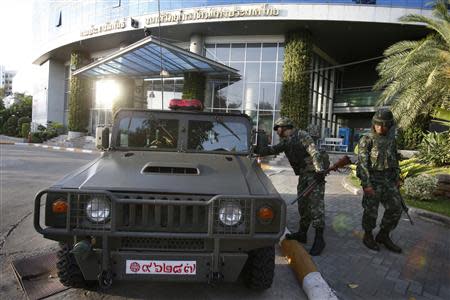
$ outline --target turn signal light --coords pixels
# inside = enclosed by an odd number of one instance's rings
[[[260,220],[266,222],[271,221],[274,217],[274,213],[273,209],[267,206],[264,206],[260,208],[258,212],[258,216]]]
[[[67,213],[68,207],[68,205],[66,201],[62,200],[56,200],[52,205],[52,212],[55,213]]]

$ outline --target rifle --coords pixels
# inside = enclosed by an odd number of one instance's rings
[[[325,176],[327,175],[332,171],[337,171],[337,170],[346,166],[352,163],[350,159],[347,155],[346,155],[341,158],[334,164],[328,168],[325,172]],[[291,205],[297,202],[297,201],[301,201],[302,198],[309,196],[309,195],[320,182],[316,179],[310,183],[298,196],[292,203],[291,201]]]
[[[404,200],[400,192],[400,189],[399,191],[399,196],[401,201],[401,205],[403,210],[407,216],[411,224],[411,225],[415,225],[414,224],[411,217],[410,218],[409,212],[409,208],[404,201]]]

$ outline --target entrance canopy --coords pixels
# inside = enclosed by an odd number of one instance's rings
[[[72,75],[80,75],[92,78],[122,77],[133,78],[145,78],[160,77],[162,70],[167,71],[170,77],[175,77],[182,76],[187,72],[199,72],[211,78],[223,79],[233,81],[239,80],[240,76],[237,70],[202,56],[161,41],[153,37],[149,36],[110,55],[98,61],[92,63],[75,71]]]

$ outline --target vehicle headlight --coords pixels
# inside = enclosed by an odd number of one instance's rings
[[[241,206],[237,203],[230,202],[226,202],[221,205],[221,206],[219,210],[219,218],[220,220],[224,225],[231,226],[238,224],[241,221],[242,217],[242,211]]]
[[[93,198],[87,202],[86,209],[86,215],[89,220],[93,222],[99,223],[100,222],[104,222],[109,218],[111,211],[109,200],[108,200],[104,198]]]

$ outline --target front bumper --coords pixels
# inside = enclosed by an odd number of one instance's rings
[[[215,262],[214,253],[184,253],[162,252],[151,252],[145,253],[114,251],[110,253],[111,261],[111,266],[109,269],[112,273],[114,280],[161,281],[178,281],[201,282],[208,282],[219,279],[224,281],[231,282],[236,281],[247,259],[247,253],[222,253],[219,255],[218,268],[214,271],[214,266]],[[102,250],[98,249],[93,251],[86,259],[76,259],[86,280],[97,280],[102,269],[98,262],[102,260],[103,255]],[[178,274],[171,272],[164,271],[163,261],[180,261],[180,266],[185,262],[195,262],[195,269],[189,275],[185,274]],[[153,268],[153,273],[155,273],[155,270],[160,272],[159,274],[152,274],[142,272],[143,267],[146,272],[146,265],[153,264],[153,262],[159,262],[157,269]],[[127,261],[136,263],[137,267],[133,272],[127,266]]]

